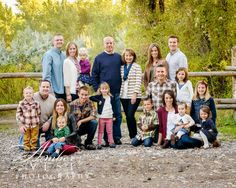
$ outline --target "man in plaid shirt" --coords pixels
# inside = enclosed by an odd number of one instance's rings
[[[92,101],[89,100],[89,89],[87,86],[83,86],[79,88],[78,94],[79,98],[75,100],[70,103],[70,111],[72,119],[72,125],[74,130],[79,136],[87,134],[87,139],[86,139],[84,144],[86,149],[91,150],[96,149],[92,142],[97,128],[96,113],[96,109]]]
[[[147,89],[146,93],[148,97],[152,98],[154,107],[154,110],[158,110],[159,107],[162,106],[163,102],[162,101],[162,96],[165,90],[173,90],[176,96],[176,83],[173,81],[167,79],[167,72],[166,68],[162,65],[158,65],[156,68],[155,73],[156,77],[155,80],[149,83]]]
[[[33,99],[33,88],[31,87],[26,87],[23,92],[24,98],[23,100],[19,102],[19,104],[17,108],[16,117],[19,125],[20,131],[24,136],[24,140],[23,144],[24,148],[25,151],[36,150],[37,142],[38,138],[39,126],[41,110],[40,109],[39,103]]]

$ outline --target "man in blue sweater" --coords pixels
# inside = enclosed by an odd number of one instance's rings
[[[53,38],[52,44],[53,42],[53,47],[45,53],[42,59],[43,75],[43,80],[47,80],[52,84],[52,88],[56,98],[62,98],[66,100],[66,98],[64,90],[63,68],[63,64],[66,57],[64,53],[61,51],[61,47],[62,49],[64,43],[64,39],[62,35],[60,34],[56,34]]]
[[[101,82],[106,82],[110,85],[110,90],[114,98],[114,103],[113,105],[115,121],[113,123],[113,136],[115,144],[119,145],[122,144],[120,138],[121,140],[121,124],[122,118],[121,111],[120,98],[121,76],[121,72],[120,74],[122,62],[121,55],[117,53],[114,52],[114,40],[112,37],[108,36],[103,39],[104,47],[104,52],[103,52],[96,56],[95,60],[94,61],[92,72],[92,76],[94,80],[93,87],[96,92]],[[105,137],[106,144],[108,143],[106,138]]]

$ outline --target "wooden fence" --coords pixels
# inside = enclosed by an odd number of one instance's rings
[[[236,121],[236,46],[234,46],[231,51],[232,51],[232,55],[231,66],[227,66],[225,67],[225,71],[221,71],[203,72],[189,72],[189,76],[192,77],[203,77],[222,76],[232,76],[232,94],[233,98],[223,99],[215,99],[217,109],[233,109],[234,111],[234,118]],[[42,74],[43,73],[20,72],[22,73],[0,73],[0,79],[4,79],[21,78],[37,78],[37,79],[41,78]],[[14,110],[17,108],[17,104],[2,104],[4,105],[0,105],[0,111]]]

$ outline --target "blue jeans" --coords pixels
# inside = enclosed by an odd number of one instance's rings
[[[18,141],[18,145],[20,149],[21,149],[25,148],[23,146],[24,134],[21,134]],[[49,128],[45,133],[45,140],[47,141],[51,139],[51,129]],[[39,130],[37,145],[37,148],[41,147],[40,146],[40,136],[43,132],[41,127]]]
[[[137,128],[135,116],[135,113],[138,107],[141,100],[140,98],[135,100],[137,101],[133,104],[131,104],[131,99],[121,99],[121,101],[126,117],[127,124],[129,132],[129,136],[131,139],[135,137],[137,133]]]
[[[136,146],[138,146],[142,144],[143,143],[145,147],[151,147],[153,143],[153,138],[151,137],[149,137],[143,140],[140,140],[135,137],[134,137],[131,142],[131,145]]]
[[[87,134],[87,139],[85,141],[85,145],[89,145],[92,144],[96,131],[98,122],[95,120],[91,120],[91,121],[81,124],[78,130],[76,130],[76,131],[79,136]]]
[[[113,113],[115,118],[116,118],[114,122],[113,120],[113,137],[114,141],[119,140],[120,140],[122,136],[121,133],[121,128],[122,116],[121,111],[120,94],[118,93],[113,95],[114,99],[113,107],[112,107],[113,109]],[[107,138],[107,134],[105,129],[104,134],[104,140],[106,141],[108,140]]]
[[[65,145],[65,142],[58,142],[56,143],[52,143],[47,150],[51,155],[53,153],[57,150],[55,149],[60,149],[61,150],[63,145]]]
[[[184,135],[179,139],[175,145],[171,145],[172,148],[179,149],[185,149],[189,148],[200,147],[202,146],[202,142],[199,140],[192,138],[187,134]]]

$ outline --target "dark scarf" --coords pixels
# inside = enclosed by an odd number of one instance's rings
[[[128,77],[128,75],[133,63],[131,63],[128,67],[126,63],[124,66],[124,73],[123,80],[126,81]]]

